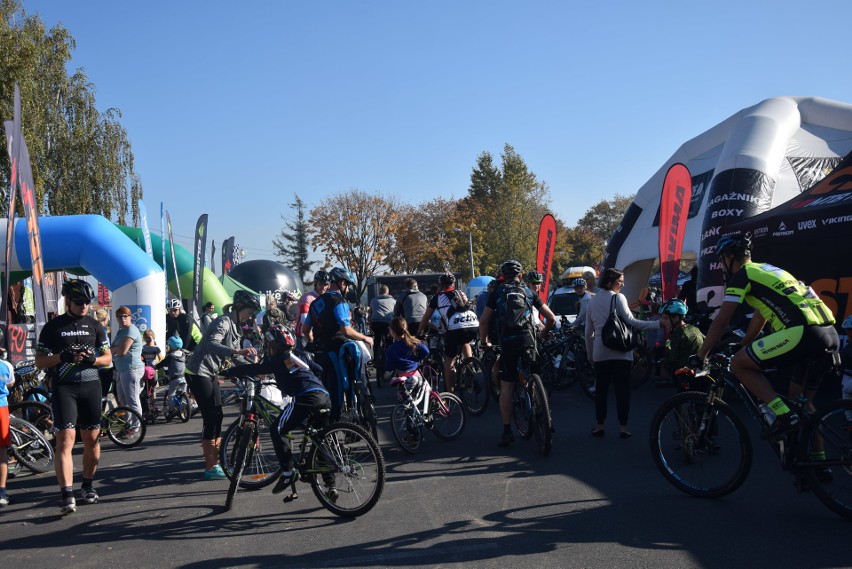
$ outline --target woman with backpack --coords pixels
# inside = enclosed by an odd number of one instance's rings
[[[595,402],[596,424],[591,433],[594,437],[604,437],[604,424],[607,413],[607,398],[610,384],[614,386],[620,432],[619,437],[626,440],[632,436],[627,428],[630,400],[630,377],[633,359],[633,350],[620,351],[604,346],[602,339],[602,330],[611,313],[615,310],[622,321],[636,330],[660,329],[660,321],[639,320],[633,317],[625,297],[621,292],[624,285],[624,273],[617,269],[607,268],[599,279],[600,290],[589,302],[586,315],[585,330],[586,348],[588,356],[594,365],[596,380]]]

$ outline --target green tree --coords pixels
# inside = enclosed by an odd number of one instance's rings
[[[604,248],[622,220],[635,195],[627,196],[616,194],[614,198],[607,200],[602,200],[593,206],[578,220],[577,227],[590,231]]]
[[[457,201],[437,198],[427,202],[415,205],[406,204],[399,207],[397,221],[393,231],[394,245],[390,250],[385,262],[392,273],[440,272],[447,269],[447,261],[454,256],[450,246],[451,241],[447,226],[448,221],[453,215]]]
[[[357,280],[356,293],[359,300],[365,289],[367,278],[376,274],[379,268],[385,265],[395,243],[394,230],[398,226],[399,206],[395,199],[354,189],[348,192],[335,195],[310,211],[308,232],[313,246],[318,248],[325,254],[327,263],[339,264],[354,274]]]
[[[277,238],[272,241],[275,254],[287,260],[304,281],[314,262],[308,260],[309,250],[308,252],[309,238],[305,216],[305,205],[298,195],[294,194],[295,202],[289,205],[295,212],[295,217],[289,221],[284,215],[286,231],[282,230]]]
[[[48,31],[39,16],[27,15],[18,0],[0,0],[0,102],[0,115],[5,120],[12,119],[14,83],[20,84],[22,104],[22,129],[30,151],[37,202],[43,212],[54,215],[98,213],[126,225],[128,212],[134,223],[138,223],[138,202],[143,196],[141,183],[134,169],[134,158],[126,131],[120,123],[121,113],[116,108],[100,113],[95,104],[95,89],[81,68],[68,75],[67,68],[75,43],[69,31],[60,24]],[[0,187],[7,204],[10,170],[9,157],[5,149],[0,154]]]

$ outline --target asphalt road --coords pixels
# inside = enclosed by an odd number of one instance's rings
[[[671,391],[647,385],[634,392],[631,425],[633,439],[618,439],[613,404],[604,439],[588,436],[594,420],[591,402],[576,388],[552,395],[557,430],[553,455],[539,458],[532,442],[519,440],[507,450],[495,446],[502,427],[493,403],[484,416],[470,419],[461,440],[445,443],[428,434],[423,452],[413,458],[396,447],[387,419],[396,397],[388,387],[377,391],[382,445],[387,463],[387,480],[381,500],[369,514],[356,520],[339,519],[323,509],[305,484],[300,486],[300,499],[286,504],[266,490],[238,493],[233,511],[224,512],[226,481],[202,482],[199,440],[200,420],[151,426],[141,447],[123,451],[106,440],[96,484],[102,498],[99,504],[79,507],[77,513],[62,518],[58,512],[58,491],[52,474],[18,476],[7,484],[14,503],[0,511],[0,557],[4,567],[136,568],[277,567],[628,567],[632,568],[741,567],[852,567],[851,524],[826,509],[813,495],[795,493],[791,477],[780,469],[770,448],[752,433],[756,459],[748,480],[735,494],[712,502],[684,495],[664,481],[650,458],[647,432],[652,411]],[[75,449],[78,488],[80,448]],[[229,407],[226,427],[236,409]]]

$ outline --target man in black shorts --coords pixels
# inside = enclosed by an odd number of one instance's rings
[[[91,286],[85,280],[69,280],[62,285],[62,294],[65,298],[65,313],[46,323],[39,336],[35,359],[36,367],[47,370],[52,386],[52,403],[56,436],[55,470],[62,497],[60,510],[63,515],[76,512],[76,502],[73,492],[73,469],[72,450],[75,440],[75,428],[79,427],[84,446],[83,461],[83,479],[80,498],[84,504],[95,504],[99,498],[92,485],[100,456],[101,386],[97,367],[111,365],[112,357],[103,326],[88,314],[94,294]]]

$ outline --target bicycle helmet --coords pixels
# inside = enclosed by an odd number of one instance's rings
[[[166,304],[167,309],[171,310],[174,309],[180,309],[181,307],[181,302],[180,300],[176,298],[171,298],[173,299],[168,300]]]
[[[715,251],[718,256],[732,254],[736,258],[741,258],[746,256],[750,256],[751,250],[751,240],[747,235],[735,234],[724,236],[720,238],[715,247]]]
[[[278,348],[284,350],[291,350],[295,345],[295,337],[291,329],[280,324],[272,325],[264,334],[267,345],[274,345]]]
[[[585,279],[581,278],[576,278],[571,282],[571,286],[575,288],[578,287],[586,287],[587,283]]]
[[[439,284],[446,287],[455,284],[455,276],[451,273],[447,272],[439,276]]]
[[[325,270],[319,269],[314,275],[313,279],[314,283],[329,284],[330,280],[329,275]]]
[[[852,329],[852,315],[850,315],[850,316],[846,318],[842,324],[842,328],[846,330]]]
[[[181,338],[177,336],[172,336],[168,338],[167,343],[168,347],[173,350],[177,350],[183,348],[183,343]]]
[[[73,297],[85,300],[89,304],[95,296],[94,291],[87,281],[80,279],[76,279],[74,280],[68,280],[63,283],[61,292],[63,296],[70,298]]]
[[[503,263],[500,268],[500,272],[504,277],[509,278],[513,278],[521,275],[523,271],[522,266],[519,261],[513,260],[508,260]]]
[[[337,282],[342,280],[352,285],[356,284],[355,278],[353,274],[345,269],[339,267],[335,267],[329,272],[330,282]]]
[[[525,275],[524,280],[528,282],[528,283],[539,284],[543,283],[543,275],[539,272],[535,270],[529,270]]]
[[[250,308],[256,312],[260,312],[261,308],[258,297],[245,290],[240,289],[235,292],[233,296],[233,303],[235,307]]]
[[[673,299],[666,302],[660,307],[659,312],[661,314],[671,314],[683,316],[687,314],[688,310],[686,304],[682,301],[678,299]]]

